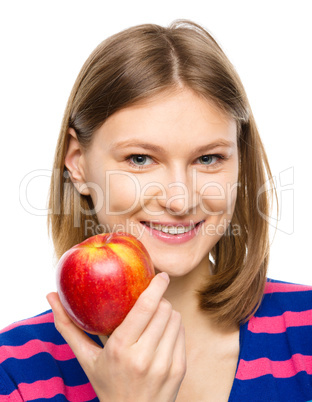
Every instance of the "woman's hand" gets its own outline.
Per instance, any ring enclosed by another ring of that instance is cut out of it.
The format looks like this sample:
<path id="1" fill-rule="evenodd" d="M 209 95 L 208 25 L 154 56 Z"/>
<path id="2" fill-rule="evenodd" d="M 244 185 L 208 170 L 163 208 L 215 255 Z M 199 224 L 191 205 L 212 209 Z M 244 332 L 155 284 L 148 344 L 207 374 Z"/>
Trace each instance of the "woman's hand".
<path id="1" fill-rule="evenodd" d="M 71 321 L 60 303 L 57 293 L 50 293 L 47 297 L 54 313 L 56 327 L 73 351 L 90 381 L 100 401 L 119 402 L 129 401 L 144 402 L 171 402 L 175 400 L 186 370 L 186 360 L 184 328 L 181 323 L 181 315 L 173 309 L 170 303 L 162 297 L 169 283 L 168 274 L 163 273 L 155 276 L 148 287 L 140 296 L 135 304 L 124 320 L 109 337 L 100 337 L 105 345 L 102 349 Z"/>

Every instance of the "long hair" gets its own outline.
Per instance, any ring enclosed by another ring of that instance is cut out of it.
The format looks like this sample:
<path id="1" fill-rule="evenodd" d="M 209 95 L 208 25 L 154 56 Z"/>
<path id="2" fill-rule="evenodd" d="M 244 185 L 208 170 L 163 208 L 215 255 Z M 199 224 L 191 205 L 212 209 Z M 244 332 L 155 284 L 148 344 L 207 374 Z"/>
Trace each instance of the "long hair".
<path id="1" fill-rule="evenodd" d="M 237 142 L 239 154 L 239 184 L 235 208 L 231 224 L 241 228 L 239 235 L 224 235 L 210 252 L 214 263 L 214 271 L 209 280 L 198 292 L 201 307 L 222 323 L 240 323 L 250 317 L 259 305 L 264 289 L 269 256 L 269 222 L 271 194 L 266 183 L 271 180 L 271 170 L 242 83 L 233 66 L 212 36 L 202 27 L 190 21 L 180 20 L 167 27 L 151 24 L 136 26 L 118 33 L 103 41 L 92 53 L 83 66 L 75 82 L 66 107 L 56 149 L 50 190 L 48 224 L 58 258 L 72 246 L 85 240 L 84 224 L 87 219 L 99 224 L 91 197 L 79 194 L 72 184 L 64 162 L 69 140 L 68 130 L 71 126 L 75 129 L 79 143 L 86 150 L 90 144 L 94 133 L 112 114 L 123 108 L 142 102 L 163 91 L 174 90 L 180 87 L 190 88 L 197 94 L 213 103 L 229 116 L 235 119 L 237 126 Z"/>

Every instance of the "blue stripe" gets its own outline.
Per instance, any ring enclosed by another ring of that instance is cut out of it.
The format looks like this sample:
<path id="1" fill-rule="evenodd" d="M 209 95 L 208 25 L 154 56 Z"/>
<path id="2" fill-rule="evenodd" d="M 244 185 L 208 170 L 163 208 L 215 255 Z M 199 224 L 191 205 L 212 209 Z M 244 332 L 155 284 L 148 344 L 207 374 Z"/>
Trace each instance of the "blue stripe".
<path id="1" fill-rule="evenodd" d="M 312 355 L 312 326 L 306 326 L 304 327 L 289 327 L 285 333 L 277 334 L 256 334 L 249 331 L 244 335 L 246 344 L 246 348 L 242 347 L 241 356 L 244 360 L 252 360 L 265 357 L 275 361 L 283 360 L 287 360 L 294 354 L 299 353 L 305 355 Z M 253 345 L 253 347 L 248 347 L 249 345 Z"/>
<path id="2" fill-rule="evenodd" d="M 63 378 L 65 385 L 74 386 L 88 383 L 89 382 L 77 359 L 74 358 L 66 361 L 57 361 L 52 358 L 52 356 L 46 353 L 41 353 L 24 360 L 20 360 L 13 358 L 7 359 L 2 365 L 4 370 L 9 373 L 14 373 L 14 378 L 17 384 L 22 383 L 31 383 L 42 380 L 47 380 L 57 376 Z"/>
<path id="3" fill-rule="evenodd" d="M 31 402 L 45 402 L 49 401 L 56 402 L 68 402 L 68 400 L 64 395 L 60 394 L 58 394 L 53 397 L 49 398 L 42 398 L 32 399 Z"/>
<path id="4" fill-rule="evenodd" d="M 45 324 L 27 325 L 23 325 L 12 329 L 0 335 L 0 339 L 1 345 L 14 346 L 20 346 L 33 339 L 38 339 L 44 342 L 51 342 L 57 345 L 65 344 L 66 342 L 60 334 L 56 329 L 54 323 L 43 323 Z"/>
<path id="5" fill-rule="evenodd" d="M 3 369 L 1 365 L 0 366 L 0 395 L 8 395 L 12 393 L 16 388 L 14 384 Z"/>
<path id="6" fill-rule="evenodd" d="M 290 285 L 303 286 L 307 286 L 306 284 L 290 282 L 278 280 L 277 279 L 267 278 L 267 282 L 270 283 L 277 283 L 285 285 Z M 312 289 L 312 286 L 311 287 Z"/>
<path id="7" fill-rule="evenodd" d="M 268 316 L 268 317 L 281 315 L 286 311 L 300 312 L 312 309 L 312 291 L 301 291 L 299 292 L 281 292 L 271 293 L 265 294 L 262 302 L 260 307 L 256 313 L 258 317 Z"/>
<path id="8" fill-rule="evenodd" d="M 275 378 L 271 375 L 267 375 L 251 380 L 235 380 L 236 392 L 231 395 L 228 402 L 235 401 L 245 402 L 266 401 L 287 401 L 306 402 L 312 398 L 312 376 L 308 375 L 304 372 L 300 372 L 294 377 L 282 379 Z"/>
<path id="9" fill-rule="evenodd" d="M 0 334 L 0 346 L 4 345 L 9 346 L 20 346 L 26 343 L 31 340 L 36 339 L 45 342 L 50 342 L 56 345 L 62 345 L 67 343 L 64 339 L 56 329 L 54 323 L 49 322 L 47 323 L 38 324 L 32 325 L 22 325 Z M 102 346 L 101 342 L 98 336 L 89 334 L 86 334 L 99 345 Z"/>
<path id="10" fill-rule="evenodd" d="M 51 398 L 44 398 L 32 399 L 31 402 L 45 402 L 49 401 L 56 402 L 68 402 L 68 399 L 63 395 L 59 394 Z M 87 401 L 85 400 L 82 402 L 99 402 L 99 400 L 98 398 L 94 398 Z"/>

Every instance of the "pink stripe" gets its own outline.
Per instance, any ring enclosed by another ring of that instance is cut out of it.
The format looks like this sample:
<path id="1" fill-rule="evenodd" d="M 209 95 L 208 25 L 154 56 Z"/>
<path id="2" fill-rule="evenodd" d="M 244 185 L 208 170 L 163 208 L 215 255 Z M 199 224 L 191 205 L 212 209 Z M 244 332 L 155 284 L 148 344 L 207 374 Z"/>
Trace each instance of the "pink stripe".
<path id="1" fill-rule="evenodd" d="M 0 396 L 0 401 L 14 401 L 29 400 L 41 398 L 51 398 L 59 394 L 64 395 L 68 401 L 73 402 L 90 401 L 88 400 L 95 399 L 96 395 L 90 383 L 82 385 L 76 386 L 65 386 L 62 379 L 58 377 L 55 377 L 48 380 L 42 381 L 38 381 L 31 384 L 23 383 L 19 384 L 19 393 L 17 390 L 13 391 L 10 395 L 6 396 Z M 21 393 L 23 399 L 19 398 Z"/>
<path id="2" fill-rule="evenodd" d="M 9 402 L 7 401 L 14 402 L 24 402 L 21 396 L 20 395 L 19 391 L 15 390 L 10 394 L 8 395 L 0 395 L 0 402 Z"/>
<path id="3" fill-rule="evenodd" d="M 275 283 L 271 282 L 267 282 L 265 288 L 264 292 L 265 294 L 269 293 L 282 292 L 293 292 L 308 291 L 312 291 L 312 286 L 300 285 L 295 284 Z"/>
<path id="4" fill-rule="evenodd" d="M 18 359 L 26 359 L 37 354 L 42 352 L 46 352 L 52 355 L 54 359 L 61 361 L 69 360 L 70 359 L 75 358 L 75 355 L 67 344 L 59 345 L 54 344 L 49 342 L 45 342 L 38 340 L 32 340 L 20 346 L 0 346 L 0 364 L 8 358 L 12 357 Z"/>
<path id="5" fill-rule="evenodd" d="M 266 317 L 252 317 L 249 321 L 248 326 L 248 330 L 254 333 L 265 333 L 274 334 L 281 333 L 285 332 L 288 327 L 295 327 L 299 326 L 312 325 L 312 310 L 306 310 L 308 311 L 297 312 L 287 311 L 280 316 Z"/>
<path id="6" fill-rule="evenodd" d="M 17 327 L 24 325 L 30 325 L 46 323 L 53 323 L 54 321 L 54 317 L 52 312 L 50 313 L 41 315 L 41 316 L 31 318 L 17 322 L 12 324 L 0 331 L 0 333 L 3 333 L 11 330 Z"/>
<path id="7" fill-rule="evenodd" d="M 294 354 L 291 359 L 284 361 L 273 361 L 267 358 L 261 358 L 254 360 L 250 361 L 246 361 L 242 359 L 240 361 L 236 376 L 237 379 L 242 380 L 247 380 L 257 378 L 269 374 L 276 378 L 288 378 L 293 376 L 302 371 L 308 372 L 306 373 L 310 375 L 312 374 L 312 356 L 306 356 L 299 354 Z"/>

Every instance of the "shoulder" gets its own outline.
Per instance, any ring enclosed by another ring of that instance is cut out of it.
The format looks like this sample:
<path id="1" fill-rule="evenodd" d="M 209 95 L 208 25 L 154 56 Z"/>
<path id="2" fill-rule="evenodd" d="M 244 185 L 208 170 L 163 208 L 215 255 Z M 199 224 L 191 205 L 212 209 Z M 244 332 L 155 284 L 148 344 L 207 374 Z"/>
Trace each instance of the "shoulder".
<path id="1" fill-rule="evenodd" d="M 65 341 L 55 328 L 53 314 L 51 310 L 48 310 L 40 315 L 14 323 L 0 331 L 0 363 L 3 363 L 7 358 L 25 359 L 30 358 L 39 353 L 46 352 L 55 355 L 62 345 L 65 345 Z"/>
<path id="2" fill-rule="evenodd" d="M 44 380 L 47 391 L 50 385 L 53 386 L 53 380 L 57 373 L 52 367 L 51 361 L 64 353 L 64 358 L 72 358 L 73 354 L 67 348 L 63 339 L 55 329 L 53 315 L 52 311 L 46 311 L 40 315 L 14 323 L 0 331 L 0 395 L 5 395 L 14 400 L 22 400 L 19 395 L 23 395 L 23 399 L 27 400 L 33 397 L 33 390 Z M 29 385 L 34 383 L 34 388 Z"/>
<path id="3" fill-rule="evenodd" d="M 53 316 L 53 313 L 49 310 L 37 316 L 14 323 L 0 331 L 0 363 L 4 362 L 9 358 L 23 359 L 31 357 L 38 353 L 45 351 L 52 353 L 54 348 L 60 345 L 65 344 L 64 340 L 55 328 Z"/>
<path id="4" fill-rule="evenodd" d="M 295 319 L 303 316 L 305 312 L 312 312 L 312 286 L 310 286 L 268 279 L 265 287 L 263 299 L 259 309 L 256 315 L 264 315 L 272 316 L 281 314 L 285 314 L 291 316 Z M 291 312 L 297 314 L 288 314 Z"/>
<path id="5" fill-rule="evenodd" d="M 303 292 L 308 296 L 312 296 L 310 293 L 312 290 L 312 286 L 306 285 L 287 282 L 268 278 L 266 282 L 266 284 L 264 294 L 271 294 L 275 293 L 282 294 L 299 294 Z"/>
<path id="6" fill-rule="evenodd" d="M 15 342 L 20 343 L 25 337 L 32 338 L 30 337 L 42 336 L 46 335 L 47 336 L 51 335 L 54 331 L 53 332 L 54 324 L 53 311 L 49 310 L 34 317 L 19 321 L 12 324 L 1 330 L 0 331 L 0 337 L 1 343 L 8 341 L 10 344 L 14 345 Z M 53 334 L 56 335 L 56 332 Z"/>
<path id="7" fill-rule="evenodd" d="M 250 320 L 248 326 L 253 332 L 272 333 L 284 332 L 290 327 L 312 326 L 312 286 L 309 286 L 268 279 L 266 285 L 261 305 L 255 314 Z"/>
<path id="8" fill-rule="evenodd" d="M 244 392 L 251 395 L 258 394 L 265 400 L 312 400 L 312 287 L 268 279 L 260 306 L 254 315 L 241 327 L 240 352 L 240 358 L 236 378 Z"/>
<path id="9" fill-rule="evenodd" d="M 85 396 L 85 400 L 92 400 L 95 396 L 90 384 L 68 344 L 55 328 L 52 310 L 49 310 L 39 315 L 13 324 L 0 331 L 0 401 L 2 394 L 17 400 L 21 394 L 24 400 L 43 398 L 65 400 L 68 392 L 71 394 L 77 392 Z"/>

